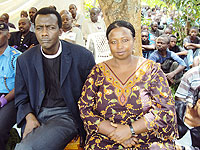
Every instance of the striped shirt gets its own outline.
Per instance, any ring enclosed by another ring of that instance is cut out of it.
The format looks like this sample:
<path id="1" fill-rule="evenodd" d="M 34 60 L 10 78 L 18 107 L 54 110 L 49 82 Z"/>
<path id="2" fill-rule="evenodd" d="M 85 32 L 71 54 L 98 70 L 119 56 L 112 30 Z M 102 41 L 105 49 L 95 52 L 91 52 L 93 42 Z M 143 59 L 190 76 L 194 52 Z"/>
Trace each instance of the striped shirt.
<path id="1" fill-rule="evenodd" d="M 175 96 L 180 97 L 178 98 L 182 98 L 189 102 L 193 103 L 194 95 L 195 95 L 195 91 L 200 85 L 200 66 L 196 66 L 198 67 L 195 67 L 191 69 L 185 73 L 177 90 Z"/>

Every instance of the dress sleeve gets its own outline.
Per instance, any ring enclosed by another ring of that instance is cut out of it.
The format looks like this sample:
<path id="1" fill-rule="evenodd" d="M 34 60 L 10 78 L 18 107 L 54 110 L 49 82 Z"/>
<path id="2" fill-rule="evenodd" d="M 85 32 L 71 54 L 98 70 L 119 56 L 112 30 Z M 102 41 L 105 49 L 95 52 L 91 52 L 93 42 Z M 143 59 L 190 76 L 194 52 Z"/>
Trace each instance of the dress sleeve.
<path id="1" fill-rule="evenodd" d="M 173 98 L 166 78 L 163 72 L 157 63 L 152 67 L 151 76 L 151 80 L 148 89 L 150 93 L 151 97 L 151 109 L 144 116 L 144 120 L 145 118 L 146 125 L 149 130 L 153 130 L 155 135 L 162 140 L 173 139 L 177 136 L 178 129 L 177 131 L 177 121 L 175 107 L 175 102 Z"/>
<path id="2" fill-rule="evenodd" d="M 79 100 L 78 104 L 80 112 L 80 115 L 84 123 L 85 130 L 90 133 L 99 131 L 98 130 L 99 123 L 106 119 L 100 117 L 100 115 L 95 111 L 96 105 L 96 99 L 95 98 L 98 92 L 99 88 L 99 86 L 103 83 L 100 81 L 102 78 L 102 73 L 97 64 L 96 66 L 94 66 L 87 78 L 87 79 L 83 87 L 80 99 Z"/>

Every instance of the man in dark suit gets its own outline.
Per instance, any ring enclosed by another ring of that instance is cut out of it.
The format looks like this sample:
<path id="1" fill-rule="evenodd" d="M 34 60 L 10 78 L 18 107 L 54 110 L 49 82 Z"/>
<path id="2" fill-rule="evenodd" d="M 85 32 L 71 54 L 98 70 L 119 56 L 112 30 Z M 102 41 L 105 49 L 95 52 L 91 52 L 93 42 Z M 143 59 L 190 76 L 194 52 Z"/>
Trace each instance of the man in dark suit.
<path id="1" fill-rule="evenodd" d="M 15 32 L 11 32 L 11 36 L 9 40 L 9 45 L 14 47 L 18 50 L 22 52 L 23 52 L 32 47 L 33 47 L 33 46 L 38 44 L 38 42 L 36 38 L 35 33 L 30 31 L 30 25 L 31 27 L 30 20 L 27 18 L 21 18 L 18 23 L 19 27 L 19 31 Z"/>
<path id="2" fill-rule="evenodd" d="M 91 52 L 80 46 L 59 40 L 59 36 L 62 32 L 62 23 L 61 18 L 58 12 L 46 6 L 38 11 L 35 16 L 35 33 L 40 45 L 34 47 L 23 54 L 17 61 L 15 92 L 15 103 L 18 110 L 17 115 L 17 123 L 19 127 L 22 127 L 23 135 L 22 141 L 16 146 L 15 150 L 31 150 L 36 149 L 61 150 L 78 134 L 84 138 L 85 133 L 78 109 L 77 102 L 80 96 L 83 85 L 90 71 L 95 64 L 95 62 Z"/>

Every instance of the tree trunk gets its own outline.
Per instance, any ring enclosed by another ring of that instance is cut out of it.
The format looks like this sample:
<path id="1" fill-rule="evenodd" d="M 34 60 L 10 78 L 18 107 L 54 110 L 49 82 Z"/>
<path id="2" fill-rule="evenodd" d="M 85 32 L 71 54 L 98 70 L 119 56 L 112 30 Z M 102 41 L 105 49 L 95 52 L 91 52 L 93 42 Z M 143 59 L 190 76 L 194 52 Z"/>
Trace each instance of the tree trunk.
<path id="1" fill-rule="evenodd" d="M 141 44 L 142 46 L 141 39 L 141 1 L 139 0 L 98 0 L 98 1 L 103 13 L 104 19 L 106 26 L 107 26 L 114 21 L 119 20 L 124 20 L 129 22 L 132 23 L 135 29 L 136 33 L 135 47 L 135 51 L 134 55 L 137 55 L 142 56 L 142 49 Z"/>

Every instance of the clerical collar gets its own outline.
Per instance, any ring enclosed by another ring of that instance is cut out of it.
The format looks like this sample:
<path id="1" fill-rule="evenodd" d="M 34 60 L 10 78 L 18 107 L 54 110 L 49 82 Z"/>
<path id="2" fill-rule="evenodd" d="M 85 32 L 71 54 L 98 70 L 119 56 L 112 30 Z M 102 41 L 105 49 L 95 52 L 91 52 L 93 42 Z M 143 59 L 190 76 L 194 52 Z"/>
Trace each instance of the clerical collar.
<path id="1" fill-rule="evenodd" d="M 43 56 L 49 59 L 52 59 L 57 57 L 61 54 L 62 50 L 62 45 L 60 41 L 59 42 L 59 48 L 56 54 L 52 55 L 48 55 L 43 52 L 42 47 L 41 48 L 41 52 Z"/>

